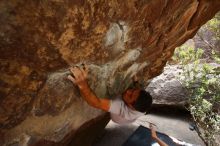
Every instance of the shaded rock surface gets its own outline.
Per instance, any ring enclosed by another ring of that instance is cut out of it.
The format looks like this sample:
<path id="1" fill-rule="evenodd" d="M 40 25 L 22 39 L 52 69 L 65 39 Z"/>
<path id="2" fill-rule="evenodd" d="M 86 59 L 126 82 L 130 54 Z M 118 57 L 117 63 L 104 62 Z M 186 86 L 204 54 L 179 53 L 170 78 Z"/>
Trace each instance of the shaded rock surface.
<path id="1" fill-rule="evenodd" d="M 23 0 L 17 1 L 1 0 L 0 5 L 0 118 L 0 145 L 30 145 L 29 142 L 37 143 L 43 141 L 42 145 L 63 145 L 69 143 L 72 139 L 76 139 L 77 135 L 72 135 L 80 127 L 84 126 L 93 120 L 103 117 L 103 123 L 107 120 L 101 111 L 88 106 L 81 98 L 77 88 L 65 79 L 68 73 L 69 75 L 68 67 L 86 62 L 90 70 L 89 83 L 91 87 L 99 97 L 112 97 L 123 92 L 129 85 L 134 74 L 138 74 L 147 85 L 148 80 L 160 74 L 167 61 L 172 55 L 175 47 L 183 43 L 188 39 L 194 36 L 200 26 L 213 17 L 216 12 L 220 9 L 220 0 L 157 0 L 137 1 L 133 0 L 119 1 L 66 0 L 28 1 Z M 104 128 L 104 124 L 99 125 Z"/>

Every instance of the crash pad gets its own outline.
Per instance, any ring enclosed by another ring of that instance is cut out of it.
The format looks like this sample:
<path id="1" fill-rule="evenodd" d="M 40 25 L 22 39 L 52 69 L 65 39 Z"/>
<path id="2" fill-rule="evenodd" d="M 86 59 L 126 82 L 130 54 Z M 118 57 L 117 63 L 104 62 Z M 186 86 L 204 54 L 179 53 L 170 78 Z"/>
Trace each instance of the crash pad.
<path id="1" fill-rule="evenodd" d="M 159 146 L 159 145 L 156 141 L 151 138 L 151 130 L 148 128 L 141 125 L 140 125 L 124 143 L 122 146 Z M 183 141 L 177 139 L 169 136 L 166 134 L 160 132 L 156 132 L 158 137 L 168 145 L 171 146 L 183 145 L 184 146 L 198 146 L 198 145 L 187 143 Z"/>

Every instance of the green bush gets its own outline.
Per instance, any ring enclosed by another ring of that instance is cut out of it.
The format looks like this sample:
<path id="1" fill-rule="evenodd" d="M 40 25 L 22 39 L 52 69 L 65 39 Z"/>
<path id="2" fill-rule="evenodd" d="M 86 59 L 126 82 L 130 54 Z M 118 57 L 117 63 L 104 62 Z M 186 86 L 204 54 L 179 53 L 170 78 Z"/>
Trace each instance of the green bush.
<path id="1" fill-rule="evenodd" d="M 215 135 L 220 134 L 220 117 L 218 114 L 218 108 L 220 108 L 220 67 L 211 65 L 206 63 L 201 63 L 200 59 L 203 53 L 203 50 L 198 48 L 196 49 L 184 45 L 178 48 L 177 48 L 174 54 L 173 60 L 179 62 L 182 66 L 183 72 L 178 79 L 179 79 L 182 84 L 186 87 L 189 94 L 189 108 L 188 108 L 197 124 L 197 126 L 203 129 L 200 133 L 200 136 L 205 140 L 208 145 L 215 145 Z M 217 64 L 220 59 L 218 55 L 217 56 L 213 51 L 213 55 Z"/>
<path id="2" fill-rule="evenodd" d="M 214 34 L 216 39 L 220 39 L 220 28 L 219 30 L 220 26 L 220 12 L 218 12 L 213 19 L 212 19 L 206 23 L 203 27 L 205 27 L 207 29 L 211 30 Z"/>

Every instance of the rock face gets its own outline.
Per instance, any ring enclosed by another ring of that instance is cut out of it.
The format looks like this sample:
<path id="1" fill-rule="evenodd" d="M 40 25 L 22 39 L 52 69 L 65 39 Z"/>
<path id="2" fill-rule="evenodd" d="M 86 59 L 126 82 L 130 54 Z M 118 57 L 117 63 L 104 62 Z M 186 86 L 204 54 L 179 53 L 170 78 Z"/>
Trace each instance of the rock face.
<path id="1" fill-rule="evenodd" d="M 148 80 L 160 74 L 167 61 L 172 55 L 175 47 L 180 45 L 190 38 L 194 36 L 200 26 L 213 17 L 216 12 L 220 9 L 220 0 L 142 0 L 138 1 L 134 0 L 117 1 L 113 0 L 108 1 L 76 0 L 50 0 L 28 1 L 22 0 L 16 1 L 0 0 L 0 7 L 0 105 L 0 145 L 35 145 L 65 145 L 77 139 L 77 129 L 81 129 L 94 120 L 101 123 L 99 129 L 103 128 L 108 118 L 100 111 L 88 106 L 80 97 L 80 95 L 76 87 L 66 80 L 69 66 L 78 65 L 85 61 L 89 66 L 90 72 L 89 83 L 91 87 L 99 97 L 112 97 L 123 92 L 128 86 L 131 81 L 131 78 L 135 73 L 142 77 L 146 84 Z M 83 139 L 80 143 L 74 145 L 84 145 L 85 140 Z"/>
<path id="2" fill-rule="evenodd" d="M 173 66 L 167 65 L 164 69 L 163 73 L 160 75 L 154 78 L 147 87 L 146 90 L 152 94 L 154 100 L 154 104 L 161 105 L 169 105 L 176 106 L 182 108 L 188 103 L 188 97 L 187 92 L 183 85 L 177 79 L 179 74 L 183 72 L 183 71 L 180 66 L 176 65 L 171 65 Z"/>

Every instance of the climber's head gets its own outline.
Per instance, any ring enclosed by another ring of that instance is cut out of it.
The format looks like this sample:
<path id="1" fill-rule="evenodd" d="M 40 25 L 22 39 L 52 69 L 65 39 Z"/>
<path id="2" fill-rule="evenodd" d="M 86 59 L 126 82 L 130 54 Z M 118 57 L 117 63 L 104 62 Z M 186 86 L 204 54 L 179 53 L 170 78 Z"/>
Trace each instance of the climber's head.
<path id="1" fill-rule="evenodd" d="M 123 94 L 123 99 L 126 104 L 131 108 L 141 112 L 148 112 L 150 110 L 152 103 L 152 96 L 147 92 L 144 90 L 135 88 L 133 89 L 127 89 Z"/>

